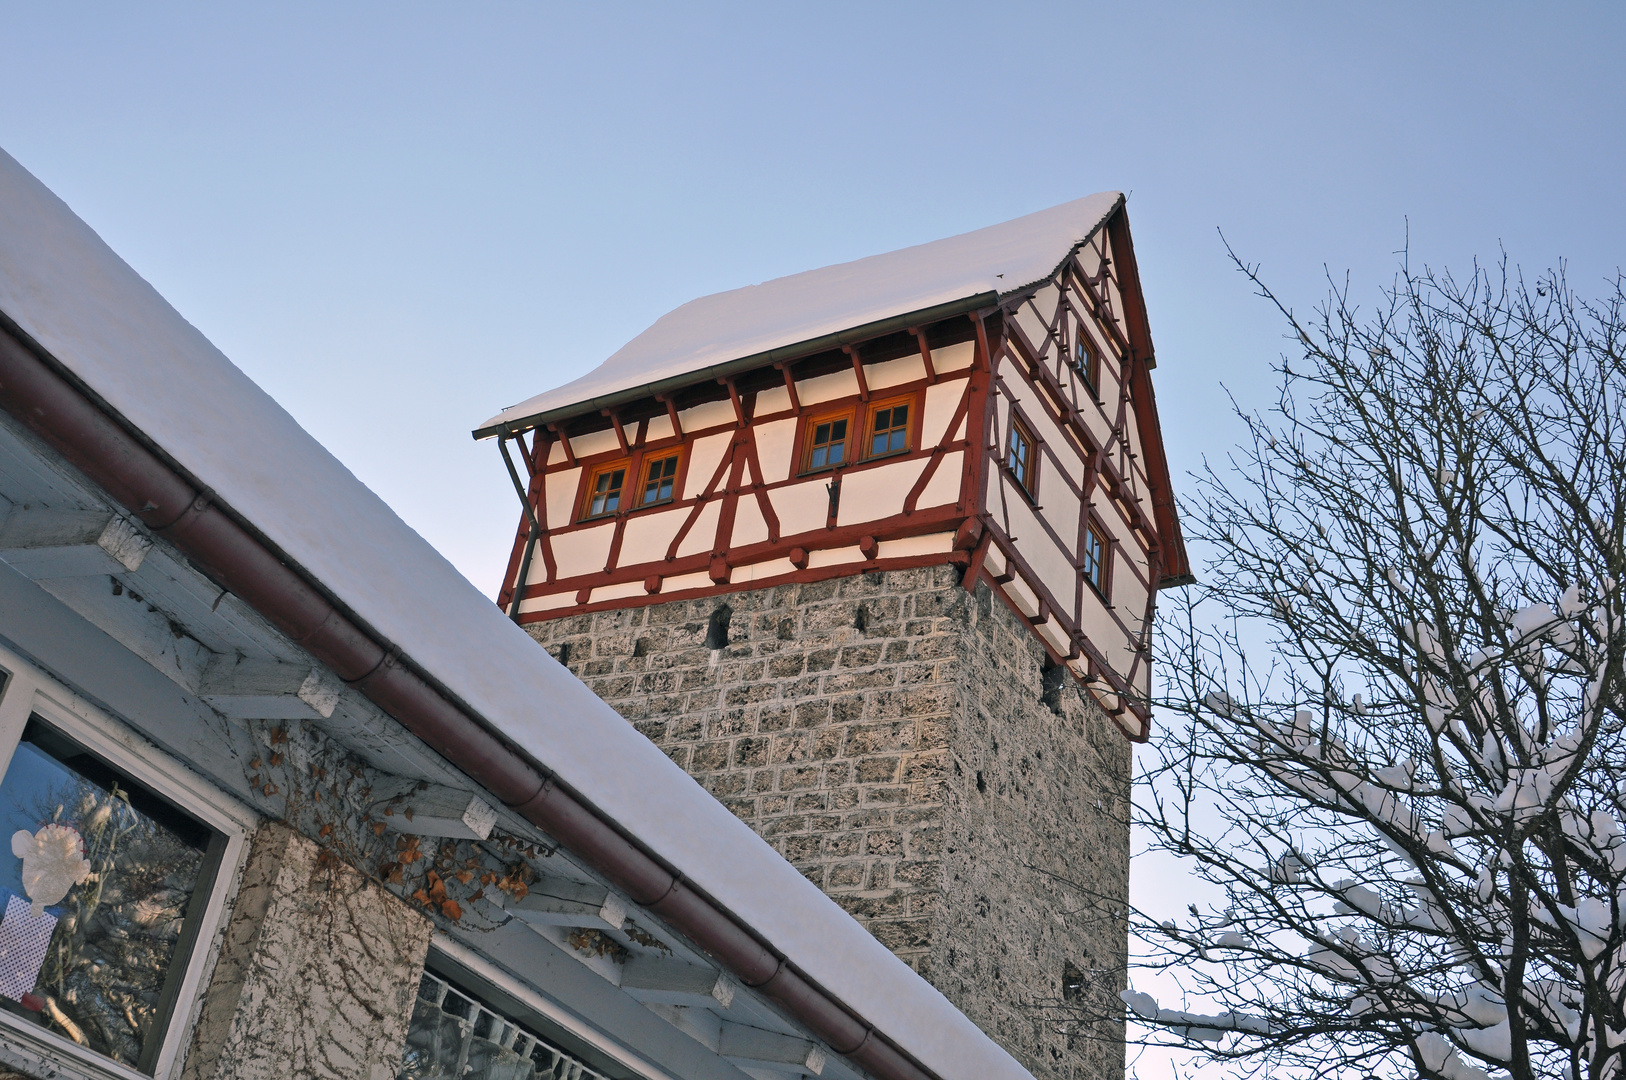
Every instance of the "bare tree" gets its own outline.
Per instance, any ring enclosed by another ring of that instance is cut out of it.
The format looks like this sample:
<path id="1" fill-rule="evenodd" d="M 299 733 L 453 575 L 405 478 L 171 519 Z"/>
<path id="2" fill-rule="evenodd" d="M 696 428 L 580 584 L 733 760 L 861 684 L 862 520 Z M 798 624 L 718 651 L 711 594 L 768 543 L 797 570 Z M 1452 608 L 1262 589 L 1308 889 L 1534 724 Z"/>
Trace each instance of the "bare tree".
<path id="1" fill-rule="evenodd" d="M 1356 311 L 1344 286 L 1311 318 L 1299 320 L 1237 262 L 1292 329 L 1278 407 L 1266 416 L 1243 415 L 1252 436 L 1224 468 L 1205 472 L 1183 518 L 1212 554 L 1201 588 L 1160 625 L 1165 699 L 1138 815 L 1155 848 L 1179 857 L 1226 896 L 1223 904 L 1160 923 L 1136 915 L 1134 930 L 1151 951 L 1145 966 L 1177 972 L 1189 1000 L 1161 1003 L 1132 989 L 1121 997 L 1156 1041 L 1194 1047 L 1244 1073 L 1286 1067 L 1310 1075 L 1412 1075 L 1428 1078 L 1617 1077 L 1626 1051 L 1626 715 L 1623 711 L 1623 502 L 1626 498 L 1626 294 L 1618 278 L 1600 302 L 1580 300 L 1556 272 L 1531 285 L 1503 266 L 1461 280 L 1404 265 L 1376 311 Z"/>

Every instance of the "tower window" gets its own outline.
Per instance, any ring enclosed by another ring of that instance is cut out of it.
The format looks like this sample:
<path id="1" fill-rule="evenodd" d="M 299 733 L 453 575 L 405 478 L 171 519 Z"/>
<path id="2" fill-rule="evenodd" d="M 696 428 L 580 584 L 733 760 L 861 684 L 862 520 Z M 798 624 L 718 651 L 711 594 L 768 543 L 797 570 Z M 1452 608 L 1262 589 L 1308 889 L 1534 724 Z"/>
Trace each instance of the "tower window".
<path id="1" fill-rule="evenodd" d="M 587 505 L 582 517 L 587 518 L 616 513 L 621 507 L 622 495 L 627 469 L 624 461 L 601 467 L 592 474 L 589 481 Z"/>
<path id="2" fill-rule="evenodd" d="M 675 478 L 679 461 L 679 454 L 675 452 L 647 460 L 644 470 L 644 483 L 639 505 L 647 506 L 671 500 L 674 496 Z"/>
<path id="3" fill-rule="evenodd" d="M 1081 328 L 1074 343 L 1072 368 L 1093 394 L 1098 393 L 1099 381 L 1099 355 L 1086 339 Z"/>
<path id="4" fill-rule="evenodd" d="M 838 466 L 848 459 L 847 446 L 849 436 L 850 416 L 842 415 L 817 418 L 809 423 L 805 470 L 811 471 Z"/>
<path id="5" fill-rule="evenodd" d="M 1086 579 L 1096 591 L 1104 597 L 1106 589 L 1107 544 L 1101 529 L 1092 522 L 1087 527 L 1085 532 L 1082 563 L 1082 571 Z"/>
<path id="6" fill-rule="evenodd" d="M 909 426 L 911 407 L 909 401 L 896 401 L 871 407 L 870 436 L 868 454 L 873 457 L 906 450 L 909 445 Z"/>
<path id="7" fill-rule="evenodd" d="M 1012 416 L 1009 427 L 1005 464 L 1011 476 L 1029 496 L 1035 495 L 1035 451 L 1036 443 L 1030 431 L 1023 423 Z"/>

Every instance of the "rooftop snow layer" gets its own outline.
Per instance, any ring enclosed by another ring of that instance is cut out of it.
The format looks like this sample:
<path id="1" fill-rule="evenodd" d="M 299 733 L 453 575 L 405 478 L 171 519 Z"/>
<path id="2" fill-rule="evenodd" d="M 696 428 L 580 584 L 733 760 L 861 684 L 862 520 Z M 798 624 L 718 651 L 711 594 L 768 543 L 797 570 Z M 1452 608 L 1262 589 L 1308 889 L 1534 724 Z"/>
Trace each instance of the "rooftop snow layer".
<path id="1" fill-rule="evenodd" d="M 1032 1080 L 1017 1062 L 523 632 L 174 309 L 52 192 L 0 150 L 0 310 L 107 403 L 373 629 L 531 756 L 748 925 L 810 977 L 945 1080 Z"/>
<path id="2" fill-rule="evenodd" d="M 609 405 L 611 396 L 883 320 L 990 293 L 1005 295 L 1050 277 L 1073 249 L 1091 236 L 1122 201 L 1120 193 L 1106 191 L 992 226 L 941 240 L 810 271 L 696 299 L 666 314 L 587 375 L 506 409 L 476 429 L 482 433 L 575 405 Z"/>

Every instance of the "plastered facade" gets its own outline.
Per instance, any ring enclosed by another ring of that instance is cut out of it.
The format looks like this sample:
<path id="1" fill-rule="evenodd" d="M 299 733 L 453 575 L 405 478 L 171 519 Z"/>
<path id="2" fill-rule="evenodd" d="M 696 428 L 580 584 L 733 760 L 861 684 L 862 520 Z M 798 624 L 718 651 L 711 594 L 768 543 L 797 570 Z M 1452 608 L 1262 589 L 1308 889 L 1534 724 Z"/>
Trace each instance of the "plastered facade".
<path id="1" fill-rule="evenodd" d="M 1109 718 L 1064 680 L 1046 703 L 1042 648 L 1029 627 L 983 584 L 968 594 L 952 565 L 882 572 L 562 618 L 528 626 L 533 636 L 823 889 L 1036 1073 L 1056 1078 L 1120 1077 L 1123 1069 L 1122 1030 L 1078 1030 L 1071 1019 L 1081 995 L 1113 1000 L 1124 984 L 1130 744 Z M 722 603 L 729 607 L 727 645 L 707 648 Z"/>

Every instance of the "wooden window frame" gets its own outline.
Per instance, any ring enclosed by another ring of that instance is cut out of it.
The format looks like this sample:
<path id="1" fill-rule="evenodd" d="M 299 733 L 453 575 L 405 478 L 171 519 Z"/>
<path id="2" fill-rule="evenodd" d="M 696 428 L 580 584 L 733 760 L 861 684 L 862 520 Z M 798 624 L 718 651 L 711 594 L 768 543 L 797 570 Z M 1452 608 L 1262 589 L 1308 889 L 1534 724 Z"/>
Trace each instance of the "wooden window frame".
<path id="1" fill-rule="evenodd" d="M 626 512 L 670 505 L 680 500 L 685 473 L 684 466 L 685 462 L 684 445 L 680 445 L 654 450 L 646 450 L 636 457 L 637 494 L 639 500 L 635 506 L 627 507 Z M 672 478 L 672 494 L 664 499 L 643 501 L 643 496 L 649 482 L 647 471 L 649 464 L 666 460 L 675 460 Z"/>
<path id="2" fill-rule="evenodd" d="M 889 457 L 906 455 L 914 450 L 919 442 L 921 411 L 920 394 L 909 393 L 871 402 L 866 406 L 864 417 L 862 453 L 857 460 L 878 460 Z M 890 449 L 879 452 L 870 452 L 874 437 L 874 425 L 877 414 L 882 410 L 894 408 L 901 405 L 910 410 L 905 426 L 905 445 L 897 449 Z"/>
<path id="3" fill-rule="evenodd" d="M 1093 399 L 1099 400 L 1102 353 L 1081 323 L 1076 328 L 1069 365 L 1071 369 L 1081 380 Z M 1082 348 L 1088 360 L 1084 363 L 1080 363 L 1078 353 Z"/>
<path id="4" fill-rule="evenodd" d="M 611 519 L 626 510 L 627 477 L 637 475 L 634 467 L 636 463 L 632 457 L 618 457 L 595 466 L 585 466 L 583 470 L 584 483 L 576 519 L 578 523 Z M 625 470 L 617 506 L 613 509 L 592 513 L 590 509 L 598 477 L 619 468 Z"/>
<path id="5" fill-rule="evenodd" d="M 1012 401 L 1008 407 L 1005 443 L 1000 459 L 1001 469 L 1030 501 L 1036 503 L 1038 498 L 1038 467 L 1042 445 L 1036 436 L 1032 425 Z M 1014 436 L 1020 431 L 1026 444 L 1026 452 L 1023 459 L 1023 470 L 1020 476 L 1011 465 Z"/>
<path id="6" fill-rule="evenodd" d="M 850 404 L 840 407 L 808 412 L 803 420 L 798 449 L 798 475 L 812 475 L 841 469 L 853 464 L 856 459 L 851 452 L 857 426 L 858 409 Z M 848 430 L 843 458 L 840 462 L 814 466 L 811 461 L 814 448 L 813 442 L 819 423 L 847 420 Z"/>
<path id="7" fill-rule="evenodd" d="M 1080 553 L 1080 573 L 1084 580 L 1103 602 L 1109 604 L 1111 580 L 1112 554 L 1115 545 L 1108 530 L 1092 512 L 1085 520 L 1085 550 Z M 1088 541 L 1092 537 L 1099 541 L 1100 551 L 1098 561 L 1099 583 L 1090 577 L 1087 568 Z"/>

